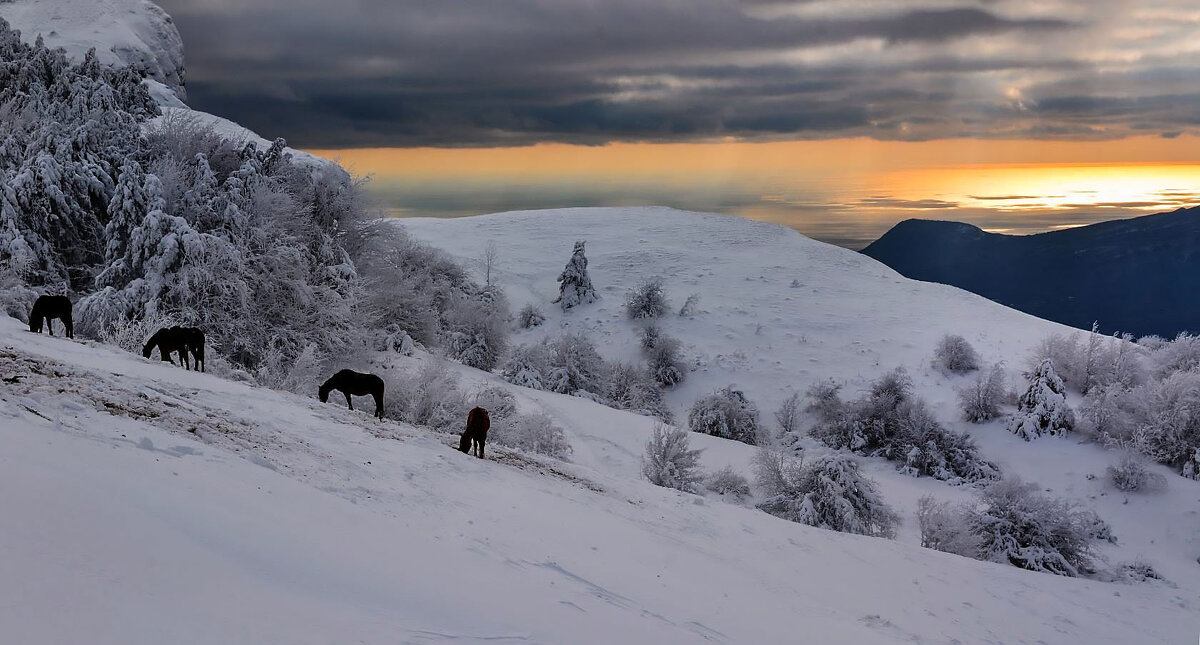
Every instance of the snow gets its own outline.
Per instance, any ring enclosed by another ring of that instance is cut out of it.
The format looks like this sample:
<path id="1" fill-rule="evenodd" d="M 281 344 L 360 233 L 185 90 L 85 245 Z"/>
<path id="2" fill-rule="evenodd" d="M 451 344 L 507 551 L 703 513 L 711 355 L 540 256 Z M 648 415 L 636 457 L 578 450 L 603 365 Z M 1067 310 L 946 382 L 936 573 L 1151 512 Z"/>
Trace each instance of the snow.
<path id="1" fill-rule="evenodd" d="M 87 342 L 29 334 L 15 319 L 0 320 L 0 483 L 8 492 L 0 538 L 0 622 L 13 642 L 178 643 L 474 642 L 488 640 L 547 643 L 676 642 L 977 642 L 1116 643 L 1182 642 L 1198 628 L 1196 592 L 1162 585 L 1123 585 L 1055 577 L 951 556 L 896 541 L 839 534 L 787 522 L 750 509 L 652 486 L 638 478 L 640 446 L 649 434 L 651 421 L 573 397 L 517 389 L 521 407 L 538 406 L 565 424 L 576 449 L 574 464 L 537 460 L 492 446 L 486 462 L 453 451 L 455 439 L 302 397 L 226 381 Z M 746 459 L 748 446 L 695 435 L 706 468 Z M 495 377 L 460 367 L 467 378 L 494 383 Z M 433 358 L 396 358 L 398 370 Z"/>
<path id="2" fill-rule="evenodd" d="M 95 48 L 100 63 L 131 65 L 145 71 L 158 86 L 167 88 L 174 100 L 185 100 L 185 71 L 182 40 L 171 18 L 165 11 L 149 0 L 14 0 L 0 4 L 0 16 L 21 32 L 24 40 L 31 41 L 40 35 L 49 46 L 65 48 L 69 57 L 79 60 L 90 48 Z"/>

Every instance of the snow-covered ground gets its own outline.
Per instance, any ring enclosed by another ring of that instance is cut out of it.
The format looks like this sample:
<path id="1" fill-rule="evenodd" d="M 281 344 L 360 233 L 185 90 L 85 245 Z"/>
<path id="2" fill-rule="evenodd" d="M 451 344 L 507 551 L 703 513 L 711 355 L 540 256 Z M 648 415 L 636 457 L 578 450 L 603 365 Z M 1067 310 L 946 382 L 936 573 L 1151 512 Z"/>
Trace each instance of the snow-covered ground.
<path id="1" fill-rule="evenodd" d="M 782 521 L 757 511 L 652 486 L 631 476 L 631 445 L 644 439 L 649 422 L 584 400 L 545 393 L 530 394 L 568 425 L 577 464 L 557 464 L 495 450 L 485 462 L 450 449 L 453 438 L 370 418 L 370 414 L 182 370 L 92 343 L 36 336 L 9 318 L 0 322 L 0 483 L 8 492 L 0 533 L 0 623 L 11 642 L 180 643 L 506 642 L 979 642 L 1111 643 L 1188 642 L 1200 625 L 1196 593 L 1161 585 L 1121 585 L 1048 576 L 938 553 L 901 542 L 839 534 Z M 697 443 L 718 453 L 729 442 L 697 436 Z"/>

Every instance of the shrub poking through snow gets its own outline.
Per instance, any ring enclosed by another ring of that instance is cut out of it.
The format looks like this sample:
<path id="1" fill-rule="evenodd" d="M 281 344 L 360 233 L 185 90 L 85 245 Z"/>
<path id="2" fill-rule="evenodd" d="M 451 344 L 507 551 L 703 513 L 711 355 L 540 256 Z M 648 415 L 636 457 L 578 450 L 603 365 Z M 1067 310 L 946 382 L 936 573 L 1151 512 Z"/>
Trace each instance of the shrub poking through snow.
<path id="1" fill-rule="evenodd" d="M 1116 567 L 1114 573 L 1114 577 L 1116 581 L 1135 583 L 1148 582 L 1154 580 L 1160 581 L 1164 580 L 1163 576 L 1147 561 L 1142 559 L 1136 559 L 1132 561 L 1119 563 Z"/>
<path id="2" fill-rule="evenodd" d="M 661 333 L 652 348 L 645 351 L 649 372 L 655 381 L 665 387 L 672 387 L 684 381 L 686 377 L 687 369 L 681 356 L 681 343 L 676 339 Z"/>
<path id="3" fill-rule="evenodd" d="M 1154 492 L 1161 491 L 1166 485 L 1166 478 L 1159 473 L 1153 472 L 1142 456 L 1132 451 L 1127 451 L 1121 455 L 1117 462 L 1107 468 L 1108 479 L 1117 490 L 1125 492 Z"/>
<path id="4" fill-rule="evenodd" d="M 843 403 L 838 394 L 838 386 L 830 383 L 820 384 L 809 389 L 810 403 L 806 409 L 818 415 L 818 422 L 808 433 L 830 447 L 849 450 L 867 456 L 876 456 L 900 463 L 899 471 L 915 476 L 928 476 L 957 484 L 997 479 L 1000 471 L 996 465 L 982 458 L 974 442 L 967 434 L 948 431 L 934 418 L 924 402 L 913 395 L 911 381 L 901 368 L 884 375 L 873 384 L 867 397 Z"/>
<path id="5" fill-rule="evenodd" d="M 687 492 L 698 493 L 701 489 L 700 483 L 703 477 L 699 467 L 699 456 L 703 450 L 689 448 L 688 431 L 657 423 L 647 443 L 642 466 L 643 475 L 653 484 Z"/>
<path id="6" fill-rule="evenodd" d="M 539 326 L 544 323 L 546 318 L 542 310 L 534 304 L 531 303 L 524 306 L 518 313 L 517 320 L 519 327 L 523 329 L 528 329 Z"/>
<path id="7" fill-rule="evenodd" d="M 668 308 L 666 296 L 663 286 L 663 277 L 655 276 L 644 280 L 628 294 L 625 303 L 626 316 L 631 319 L 652 319 L 657 318 L 665 314 Z"/>
<path id="8" fill-rule="evenodd" d="M 971 523 L 971 510 L 969 506 L 952 504 L 937 500 L 929 494 L 918 499 L 917 515 L 922 547 L 973 558 L 978 556 L 980 541 L 978 537 L 970 531 Z"/>
<path id="9" fill-rule="evenodd" d="M 964 420 L 974 423 L 979 423 L 999 417 L 1006 394 L 1004 371 L 1000 365 L 996 364 L 988 370 L 977 375 L 971 383 L 958 391 L 958 399 Z"/>
<path id="10" fill-rule="evenodd" d="M 685 301 L 678 311 L 678 315 L 682 317 L 693 317 L 698 311 L 700 297 L 698 293 L 693 293 L 687 297 Z"/>
<path id="11" fill-rule="evenodd" d="M 966 339 L 959 335 L 947 334 L 941 338 L 935 350 L 934 365 L 943 371 L 955 374 L 963 374 L 978 370 L 980 366 L 980 359 L 976 351 Z"/>
<path id="12" fill-rule="evenodd" d="M 563 460 L 569 459 L 572 449 L 563 429 L 554 423 L 550 417 L 542 412 L 533 414 L 516 414 L 493 422 L 489 435 L 489 439 L 499 445 L 531 453 L 544 455 Z"/>
<path id="13" fill-rule="evenodd" d="M 746 477 L 738 473 L 729 465 L 709 475 L 705 480 L 704 487 L 709 491 L 725 497 L 729 497 L 741 501 L 749 497 L 751 493 L 749 483 Z"/>
<path id="14" fill-rule="evenodd" d="M 774 416 L 782 434 L 790 434 L 800 430 L 800 403 L 802 399 L 802 395 L 798 392 L 792 392 L 780 405 L 775 412 Z"/>
<path id="15" fill-rule="evenodd" d="M 756 482 L 768 497 L 756 506 L 765 512 L 787 520 L 836 531 L 889 538 L 894 537 L 899 517 L 882 499 L 873 481 L 862 475 L 855 460 L 847 455 L 831 455 L 818 458 L 807 464 L 791 462 L 777 453 L 762 448 L 756 458 Z"/>
<path id="16" fill-rule="evenodd" d="M 1074 415 L 1067 403 L 1064 384 L 1055 371 L 1053 363 L 1050 359 L 1044 359 L 1029 376 L 1029 385 L 1018 401 L 1018 412 L 1009 420 L 1008 429 L 1027 441 L 1044 434 L 1056 435 L 1065 434 L 1074 428 L 1075 422 Z"/>
<path id="17" fill-rule="evenodd" d="M 554 302 L 559 304 L 564 311 L 580 305 L 593 302 L 599 298 L 593 286 L 587 271 L 588 262 L 585 253 L 585 241 L 577 241 L 574 246 L 572 256 L 558 278 L 560 285 L 560 296 Z"/>
<path id="18" fill-rule="evenodd" d="M 1037 485 L 1014 478 L 994 483 L 982 491 L 983 507 L 972 515 L 971 530 L 979 539 L 979 559 L 1010 564 L 1025 569 L 1068 576 L 1094 572 L 1092 544 L 1106 527 L 1093 512 L 1084 510 L 1073 503 L 1051 498 L 1039 492 Z"/>
<path id="19" fill-rule="evenodd" d="M 688 415 L 688 427 L 691 431 L 734 440 L 753 445 L 758 444 L 758 411 L 755 405 L 747 399 L 744 393 L 735 389 L 731 385 L 713 392 L 696 401 L 691 408 Z"/>
<path id="20" fill-rule="evenodd" d="M 604 389 L 604 404 L 614 408 L 634 412 L 641 415 L 654 417 L 666 423 L 671 423 L 673 415 L 665 400 L 661 389 L 647 370 L 636 366 L 620 363 L 608 365 Z"/>
<path id="21" fill-rule="evenodd" d="M 414 425 L 428 427 L 444 432 L 458 433 L 462 431 L 470 406 L 466 394 L 461 390 L 458 377 L 443 361 L 430 361 L 415 373 L 398 376 L 385 373 L 385 413 L 389 418 L 398 419 Z"/>

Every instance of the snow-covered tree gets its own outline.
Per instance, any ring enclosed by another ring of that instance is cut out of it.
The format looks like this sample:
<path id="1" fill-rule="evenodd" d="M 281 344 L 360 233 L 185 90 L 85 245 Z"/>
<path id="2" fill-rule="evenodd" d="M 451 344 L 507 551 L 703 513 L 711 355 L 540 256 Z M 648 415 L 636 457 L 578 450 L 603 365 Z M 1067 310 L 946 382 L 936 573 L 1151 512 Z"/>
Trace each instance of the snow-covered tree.
<path id="1" fill-rule="evenodd" d="M 736 471 L 729 465 L 712 473 L 704 481 L 704 489 L 723 497 L 727 497 L 739 502 L 749 497 L 751 493 L 750 486 L 747 478 Z"/>
<path id="2" fill-rule="evenodd" d="M 972 516 L 971 531 L 979 540 L 979 559 L 1011 564 L 1021 568 L 1067 576 L 1076 576 L 1094 571 L 1092 544 L 1098 535 L 1107 531 L 1095 514 L 1072 503 L 1050 498 L 1039 492 L 1037 485 L 1014 478 L 996 482 L 985 489 L 982 495 L 983 507 Z"/>
<path id="3" fill-rule="evenodd" d="M 1045 358 L 1029 376 L 1029 386 L 1019 399 L 1017 413 L 1009 420 L 1008 430 L 1028 441 L 1044 434 L 1056 435 L 1065 434 L 1073 429 L 1075 424 L 1074 414 L 1067 403 L 1064 384 L 1055 371 L 1053 361 Z"/>
<path id="4" fill-rule="evenodd" d="M 988 370 L 977 375 L 973 381 L 958 391 L 958 398 L 961 411 L 965 420 L 974 423 L 982 422 L 999 417 L 1001 412 L 1001 406 L 1006 396 L 1005 376 L 1001 365 L 997 364 Z"/>
<path id="5" fill-rule="evenodd" d="M 681 344 L 677 339 L 660 332 L 652 332 L 653 327 L 647 327 L 642 339 L 643 352 L 646 357 L 649 371 L 655 381 L 665 387 L 672 387 L 684 381 L 687 373 L 687 367 L 681 357 Z"/>
<path id="6" fill-rule="evenodd" d="M 689 410 L 688 419 L 688 427 L 691 431 L 734 440 L 753 445 L 758 444 L 759 418 L 758 408 L 739 390 L 730 385 L 715 391 L 697 400 Z"/>
<path id="7" fill-rule="evenodd" d="M 1157 492 L 1166 487 L 1166 478 L 1159 473 L 1153 472 L 1143 456 L 1133 451 L 1125 451 L 1113 465 L 1109 466 L 1106 470 L 1110 483 L 1118 490 L 1124 492 Z"/>
<path id="8" fill-rule="evenodd" d="M 699 466 L 699 457 L 702 450 L 689 448 L 688 431 L 657 423 L 646 446 L 642 464 L 642 473 L 650 482 L 658 486 L 672 488 L 686 492 L 700 493 L 703 476 Z"/>
<path id="9" fill-rule="evenodd" d="M 837 454 L 821 457 L 807 464 L 795 465 L 786 464 L 784 458 L 768 453 L 766 458 L 759 457 L 758 482 L 768 497 L 756 506 L 761 510 L 787 520 L 836 531 L 889 538 L 893 537 L 900 517 L 885 503 L 874 482 L 860 473 L 857 462 L 849 456 Z"/>
<path id="10" fill-rule="evenodd" d="M 668 308 L 668 304 L 661 276 L 655 276 L 643 280 L 633 289 L 628 293 L 625 304 L 626 315 L 631 319 L 650 319 L 657 318 L 665 314 Z"/>
<path id="11" fill-rule="evenodd" d="M 794 391 L 788 395 L 775 411 L 774 416 L 782 434 L 790 434 L 799 431 L 800 427 L 800 404 L 803 396 L 798 392 Z"/>
<path id="12" fill-rule="evenodd" d="M 523 329 L 529 329 L 539 326 L 544 323 L 546 318 L 544 312 L 534 304 L 530 303 L 525 305 L 520 311 L 517 316 L 518 326 Z"/>
<path id="13" fill-rule="evenodd" d="M 934 362 L 935 366 L 944 371 L 955 374 L 964 374 L 980 369 L 980 359 L 974 348 L 966 339 L 959 335 L 947 334 L 940 339 L 936 348 Z"/>
<path id="14" fill-rule="evenodd" d="M 563 429 L 544 413 L 518 414 L 502 417 L 494 421 L 489 432 L 489 439 L 499 445 L 530 453 L 544 455 L 563 460 L 570 458 L 572 449 Z"/>
<path id="15" fill-rule="evenodd" d="M 574 246 L 572 256 L 558 278 L 560 285 L 560 296 L 554 301 L 560 305 L 564 311 L 580 305 L 593 302 L 599 298 L 593 286 L 587 270 L 588 261 L 585 255 L 585 241 L 577 241 Z"/>
<path id="16" fill-rule="evenodd" d="M 663 392 L 647 370 L 631 365 L 620 363 L 607 365 L 606 383 L 602 393 L 609 406 L 657 418 L 668 424 L 672 421 L 672 413 L 663 396 Z"/>

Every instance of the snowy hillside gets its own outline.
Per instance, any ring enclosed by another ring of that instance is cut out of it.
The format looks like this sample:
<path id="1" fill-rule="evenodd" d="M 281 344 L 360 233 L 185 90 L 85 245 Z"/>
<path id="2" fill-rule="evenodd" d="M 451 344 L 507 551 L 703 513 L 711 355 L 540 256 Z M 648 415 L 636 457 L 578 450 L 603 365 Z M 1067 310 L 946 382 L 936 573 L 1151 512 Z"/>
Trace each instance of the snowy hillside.
<path id="1" fill-rule="evenodd" d="M 1197 596 L 1168 586 L 1130 586 L 1062 578 L 964 559 L 892 541 L 839 534 L 783 521 L 756 511 L 650 486 L 629 476 L 620 445 L 646 432 L 647 421 L 575 398 L 539 393 L 537 397 L 567 420 L 579 463 L 553 465 L 501 451 L 483 462 L 448 448 L 451 439 L 299 397 L 192 373 L 94 344 L 29 334 L 13 319 L 0 320 L 1 483 L 10 492 L 0 533 L 0 622 L 13 642 L 178 643 L 479 642 L 795 642 L 799 637 L 825 642 L 1022 642 L 1077 643 L 1187 642 L 1196 630 Z"/>
<path id="2" fill-rule="evenodd" d="M 183 44 L 178 31 L 169 15 L 150 0 L 12 0 L 0 4 L 0 17 L 6 20 L 29 41 L 41 35 L 48 46 L 64 48 L 71 58 L 81 58 L 90 49 L 95 47 L 100 63 L 130 65 L 145 72 L 150 78 L 166 87 L 177 99 L 186 100 Z"/>
<path id="3" fill-rule="evenodd" d="M 184 46 L 171 17 L 159 6 L 148 0 L 12 0 L 0 3 L 0 17 L 21 32 L 22 40 L 31 42 L 40 35 L 49 46 L 64 48 L 71 59 L 80 60 L 89 49 L 95 48 L 100 63 L 130 65 L 146 74 L 150 93 L 163 110 L 165 118 L 172 114 L 187 115 L 231 140 L 255 143 L 260 150 L 268 148 L 271 141 L 227 119 L 189 108 L 186 104 Z M 295 161 L 317 170 L 346 174 L 338 165 L 300 150 L 287 148 Z"/>

